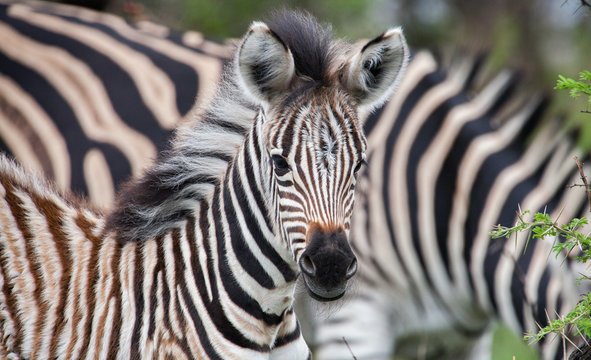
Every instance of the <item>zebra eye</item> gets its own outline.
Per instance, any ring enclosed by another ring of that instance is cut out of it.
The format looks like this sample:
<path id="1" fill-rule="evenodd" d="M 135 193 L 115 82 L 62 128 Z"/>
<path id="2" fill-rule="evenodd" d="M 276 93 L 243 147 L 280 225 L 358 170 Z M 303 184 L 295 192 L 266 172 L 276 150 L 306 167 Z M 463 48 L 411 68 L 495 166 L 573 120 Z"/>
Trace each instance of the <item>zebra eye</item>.
<path id="1" fill-rule="evenodd" d="M 283 156 L 279 155 L 272 155 L 271 160 L 272 158 L 273 165 L 276 171 L 280 172 L 285 173 L 290 169 L 289 165 L 287 161 Z"/>
<path id="2" fill-rule="evenodd" d="M 358 162 L 354 169 L 354 174 L 357 174 L 360 169 L 361 169 L 362 165 L 366 165 L 367 167 L 367 162 L 364 160 L 362 160 Z"/>

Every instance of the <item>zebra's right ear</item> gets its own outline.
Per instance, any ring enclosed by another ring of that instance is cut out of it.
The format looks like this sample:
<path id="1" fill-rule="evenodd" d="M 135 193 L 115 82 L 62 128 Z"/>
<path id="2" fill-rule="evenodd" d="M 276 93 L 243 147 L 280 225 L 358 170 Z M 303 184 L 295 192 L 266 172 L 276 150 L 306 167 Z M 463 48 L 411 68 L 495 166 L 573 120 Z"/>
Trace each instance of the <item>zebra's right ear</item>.
<path id="1" fill-rule="evenodd" d="M 349 61 L 349 65 L 342 77 L 343 84 L 363 108 L 371 110 L 386 101 L 399 83 L 408 62 L 409 51 L 401 28 L 392 28 L 374 39 L 366 43 L 359 52 L 353 54 Z"/>
<path id="2" fill-rule="evenodd" d="M 266 24 L 259 22 L 254 22 L 245 36 L 239 48 L 236 61 L 242 81 L 248 92 L 257 100 L 268 103 L 274 99 L 277 95 L 287 90 L 295 74 L 295 69 L 294 60 L 291 52 L 278 36 L 273 33 Z"/>

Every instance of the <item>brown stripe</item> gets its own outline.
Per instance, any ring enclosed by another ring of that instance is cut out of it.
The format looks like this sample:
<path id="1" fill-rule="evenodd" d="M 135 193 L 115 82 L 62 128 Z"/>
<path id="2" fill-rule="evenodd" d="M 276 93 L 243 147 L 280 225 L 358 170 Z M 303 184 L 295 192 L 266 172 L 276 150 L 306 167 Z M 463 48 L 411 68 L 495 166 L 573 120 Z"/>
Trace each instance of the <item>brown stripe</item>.
<path id="1" fill-rule="evenodd" d="M 92 310 L 94 306 L 93 297 L 93 289 L 91 277 L 94 272 L 95 260 L 97 255 L 98 239 L 93 235 L 92 230 L 93 224 L 85 218 L 84 214 L 79 211 L 74 219 L 75 224 L 83 235 L 85 241 L 91 245 L 91 247 L 86 254 L 78 254 L 81 256 L 86 255 L 90 255 L 89 259 L 86 263 L 86 267 L 80 270 L 79 276 L 84 276 L 85 272 L 87 277 L 86 287 L 83 289 L 78 286 L 76 297 L 77 301 L 73 304 L 75 308 L 73 316 L 73 337 L 67 350 L 65 358 L 74 358 L 73 350 L 78 340 L 78 329 L 83 329 L 88 328 L 88 324 L 92 322 Z M 83 343 L 82 350 L 87 346 L 90 336 L 90 331 L 86 331 L 81 334 Z M 86 298 L 85 310 L 86 312 L 86 319 L 84 319 L 84 310 L 80 311 L 79 301 L 85 296 Z"/>
<path id="2" fill-rule="evenodd" d="M 106 291 L 105 287 L 96 290 L 96 297 L 104 295 L 104 310 L 97 321 L 96 334 L 90 334 L 94 335 L 96 343 L 91 346 L 94 346 L 94 358 L 99 360 L 99 355 L 103 349 L 101 347 L 104 337 L 109 335 L 105 333 L 106 322 L 110 309 L 110 298 L 113 294 L 112 290 L 115 280 L 115 274 L 113 274 L 112 262 L 117 261 L 113 258 L 118 256 L 117 255 L 109 252 L 104 252 L 102 258 L 98 259 L 101 262 L 111 263 L 110 269 L 99 264 L 99 272 L 103 272 L 100 274 L 103 278 L 103 283 L 99 283 L 99 287 L 108 286 L 109 278 L 111 276 L 111 282 L 109 290 L 109 294 L 99 294 Z M 114 242 L 109 244 L 116 247 L 110 251 L 117 251 L 117 246 Z M 99 315 L 96 313 L 95 317 Z M 113 256 L 110 259 L 109 256 Z"/>
<path id="3" fill-rule="evenodd" d="M 141 359 L 139 339 L 141 338 L 141 333 L 143 326 L 144 312 L 146 304 L 146 299 L 144 295 L 144 281 L 145 277 L 144 266 L 145 262 L 143 248 L 144 243 L 136 245 L 134 280 L 134 303 L 136 314 L 133 326 L 131 329 L 131 334 L 130 355 L 131 359 Z"/>
<path id="4" fill-rule="evenodd" d="M 35 297 L 37 298 L 39 311 L 34 335 L 33 350 L 32 348 L 31 358 L 36 358 L 40 355 L 41 347 L 44 341 L 42 340 L 44 326 L 47 321 L 49 314 L 50 303 L 43 298 L 42 291 L 48 287 L 47 283 L 44 281 L 41 273 L 48 270 L 40 258 L 36 256 L 32 248 L 34 244 L 38 245 L 36 241 L 32 237 L 29 241 L 25 236 L 25 244 L 27 251 L 27 256 L 33 264 L 31 271 L 34 274 L 35 282 L 37 286 L 35 290 Z M 40 281 L 44 285 L 37 285 Z"/>
<path id="5" fill-rule="evenodd" d="M 157 252 L 160 261 L 161 259 L 161 268 L 162 290 L 160 297 L 162 302 L 163 324 L 165 328 L 171 333 L 173 333 L 172 326 L 170 322 L 170 313 L 168 304 L 170 303 L 171 297 L 175 295 L 170 293 L 167 278 L 166 255 L 165 241 L 171 241 L 168 236 L 163 236 L 159 238 Z M 156 334 L 159 338 L 159 333 L 157 330 Z M 156 324 L 156 328 L 159 328 L 158 324 Z M 157 285 L 157 280 L 154 284 Z"/>
<path id="6" fill-rule="evenodd" d="M 112 326 L 107 359 L 115 359 L 117 355 L 120 334 L 122 322 L 121 311 L 122 311 L 121 306 L 122 290 L 119 267 L 123 251 L 122 250 L 123 245 L 117 243 L 114 257 L 111 265 L 111 269 L 113 276 L 113 281 L 109 298 L 115 298 L 114 311 L 112 319 Z"/>
<path id="7" fill-rule="evenodd" d="M 4 112 L 6 117 L 5 126 L 9 126 L 8 122 L 17 127 L 18 131 L 28 140 L 23 143 L 19 143 L 11 137 L 7 136 L 4 130 L 0 131 L 6 142 L 12 141 L 15 146 L 11 146 L 14 154 L 23 164 L 28 164 L 33 161 L 39 163 L 38 170 L 43 170 L 46 175 L 55 181 L 62 190 L 68 189 L 70 185 L 70 158 L 65 140 L 54 122 L 34 98 L 10 78 L 0 75 L 0 99 L 5 104 L 0 104 L 0 112 Z M 30 148 L 31 155 L 25 154 L 23 147 Z"/>
<path id="8" fill-rule="evenodd" d="M 178 299 L 177 292 L 177 287 L 179 286 L 183 287 L 185 280 L 184 276 L 185 268 L 185 263 L 183 257 L 181 248 L 181 244 L 182 238 L 179 229 L 174 229 L 172 233 L 172 237 L 173 241 L 172 246 L 173 256 L 175 263 L 175 284 L 172 296 L 174 296 L 176 300 L 175 313 L 176 311 L 176 317 L 179 323 L 179 326 L 182 331 L 186 326 L 186 322 Z"/>
<path id="9" fill-rule="evenodd" d="M 8 295 L 11 288 L 7 283 L 5 274 L 4 269 L 4 265 L 0 257 L 0 278 L 2 281 L 2 293 L 5 301 L 0 303 L 5 309 L 9 314 L 5 317 L 4 316 L 0 317 L 0 321 L 2 322 L 3 332 L 8 326 L 16 328 L 16 321 L 12 315 L 16 314 L 16 310 L 12 303 Z M 0 358 L 4 358 L 7 357 L 6 353 L 10 352 L 12 348 L 13 339 L 9 337 L 14 335 L 12 334 L 2 333 L 2 337 L 0 343 Z M 4 254 L 4 246 L 3 242 L 0 242 L 0 252 Z"/>
<path id="10" fill-rule="evenodd" d="M 0 136 L 7 145 L 17 160 L 28 166 L 32 166 L 38 170 L 42 170 L 48 177 L 53 179 L 55 175 L 50 165 L 51 161 L 46 150 L 42 145 L 42 141 L 33 130 L 21 112 L 8 101 L 0 91 Z"/>
<path id="11" fill-rule="evenodd" d="M 16 190 L 12 184 L 6 183 L 6 179 L 0 179 L 3 184 L 6 191 L 5 198 L 13 215 L 16 223 L 23 236 L 22 241 L 24 244 L 27 259 L 30 263 L 35 257 L 34 252 L 31 247 L 33 236 L 29 230 L 27 222 L 27 212 L 22 208 L 23 204 L 20 198 L 14 192 Z M 39 307 L 39 301 L 41 298 L 41 289 L 42 277 L 37 270 L 39 270 L 37 266 L 29 266 L 29 271 L 33 278 L 35 285 L 34 295 L 37 301 L 36 307 Z M 10 295 L 12 292 L 12 287 L 8 285 L 9 279 L 5 278 L 5 291 L 8 305 L 14 309 L 18 309 L 17 299 L 13 299 Z M 20 348 L 24 340 L 21 331 L 20 324 L 15 324 L 16 332 L 16 337 L 15 348 Z M 40 317 L 35 326 L 35 343 L 39 343 L 39 335 Z M 16 315 L 19 313 L 15 312 L 12 314 Z M 24 314 L 25 317 L 31 314 Z"/>
<path id="12" fill-rule="evenodd" d="M 14 334 L 3 334 L 3 341 L 5 341 L 4 338 L 8 335 L 13 337 L 15 344 L 15 348 L 17 348 L 21 338 L 21 330 L 20 325 L 17 318 L 18 310 L 18 306 L 17 301 L 12 295 L 12 291 L 13 287 L 8 281 L 3 271 L 6 266 L 5 262 L 4 257 L 0 257 L 0 270 L 2 271 L 4 280 L 2 291 L 5 297 L 6 302 L 2 305 L 6 307 L 7 312 L 8 312 L 12 315 L 15 332 Z M 0 242 L 0 252 L 5 255 L 5 247 L 3 242 Z M 9 350 L 13 350 L 11 347 Z"/>
<path id="13" fill-rule="evenodd" d="M 85 235 L 86 238 L 94 245 L 90 253 L 89 266 L 86 296 L 87 306 L 89 314 L 86 320 L 85 328 L 84 341 L 82 345 L 82 353 L 80 354 L 80 358 L 85 358 L 87 354 L 92 331 L 92 325 L 96 302 L 96 295 L 98 294 L 99 274 L 98 260 L 101 240 L 94 235 L 93 230 L 95 226 L 87 217 L 80 213 L 76 219 L 76 223 Z"/>
<path id="14" fill-rule="evenodd" d="M 67 299 L 72 272 L 71 266 L 72 262 L 68 249 L 68 236 L 64 231 L 62 217 L 65 216 L 61 208 L 49 200 L 41 196 L 35 194 L 31 197 L 38 209 L 45 217 L 47 221 L 49 231 L 53 237 L 63 270 L 62 277 L 60 284 L 60 295 L 59 304 L 56 310 L 56 314 L 63 316 Z M 64 318 L 57 320 L 57 326 L 52 338 L 50 349 L 50 353 L 52 358 L 57 356 L 58 347 L 61 333 L 64 329 L 66 322 Z"/>

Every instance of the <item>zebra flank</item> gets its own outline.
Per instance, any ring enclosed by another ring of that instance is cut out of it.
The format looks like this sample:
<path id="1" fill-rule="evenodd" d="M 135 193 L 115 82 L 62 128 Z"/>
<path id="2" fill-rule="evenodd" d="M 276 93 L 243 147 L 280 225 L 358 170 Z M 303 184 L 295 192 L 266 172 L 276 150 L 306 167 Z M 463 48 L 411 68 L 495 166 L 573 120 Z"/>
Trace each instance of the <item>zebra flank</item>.
<path id="1" fill-rule="evenodd" d="M 255 21 L 237 47 L 232 64 L 223 75 L 216 95 L 192 123 L 179 128 L 169 148 L 144 175 L 124 186 L 112 211 L 105 215 L 22 170 L 4 155 L 0 159 L 0 356 L 11 358 L 61 359 L 140 359 L 160 358 L 191 359 L 311 359 L 293 308 L 296 280 L 300 274 L 310 296 L 323 302 L 342 298 L 357 269 L 357 260 L 349 244 L 356 175 L 366 156 L 366 141 L 359 115 L 377 107 L 393 92 L 406 68 L 408 52 L 401 29 L 391 29 L 363 46 L 355 46 L 332 38 L 330 32 L 307 13 L 284 12 L 267 24 Z"/>

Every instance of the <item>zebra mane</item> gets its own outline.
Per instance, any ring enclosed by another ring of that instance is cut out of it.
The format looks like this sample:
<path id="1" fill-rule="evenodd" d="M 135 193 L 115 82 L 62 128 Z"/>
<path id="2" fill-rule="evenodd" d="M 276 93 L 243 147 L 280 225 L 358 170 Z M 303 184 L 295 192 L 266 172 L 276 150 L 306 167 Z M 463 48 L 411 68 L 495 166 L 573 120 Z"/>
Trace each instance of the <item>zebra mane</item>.
<path id="1" fill-rule="evenodd" d="M 297 11 L 286 11 L 274 13 L 268 24 L 270 29 L 285 45 L 292 53 L 294 60 L 296 71 L 300 76 L 311 80 L 317 83 L 327 83 L 329 74 L 331 60 L 334 56 L 331 45 L 332 41 L 332 30 L 330 26 L 322 26 L 317 21 L 310 13 Z"/>
<path id="2" fill-rule="evenodd" d="M 246 99 L 234 81 L 233 69 L 226 69 L 213 102 L 206 108 L 201 116 L 195 118 L 192 124 L 178 128 L 169 148 L 161 154 L 155 165 L 139 179 L 125 184 L 119 194 L 114 212 L 107 219 L 107 231 L 115 230 L 120 242 L 135 241 L 160 235 L 170 228 L 178 225 L 189 215 L 199 209 L 200 202 L 207 199 L 211 196 L 216 185 L 220 182 L 230 163 L 235 156 L 253 122 L 256 115 L 256 107 Z"/>
<path id="3" fill-rule="evenodd" d="M 240 76 L 237 61 L 232 61 L 225 69 L 216 94 L 212 101 L 191 124 L 178 129 L 169 149 L 161 154 L 155 165 L 140 178 L 123 186 L 117 198 L 115 209 L 107 219 L 106 231 L 115 231 L 120 242 L 136 241 L 161 235 L 170 228 L 180 225 L 187 216 L 194 213 L 200 206 L 200 202 L 211 197 L 215 187 L 221 180 L 244 140 L 245 136 L 251 128 L 260 105 L 254 103 L 238 80 Z M 321 27 L 312 16 L 306 13 L 285 12 L 276 15 L 271 21 L 271 30 L 291 49 L 296 65 L 296 71 L 302 76 L 317 82 L 324 82 L 329 67 L 331 36 L 331 29 Z M 234 60 L 238 57 L 234 50 Z"/>

